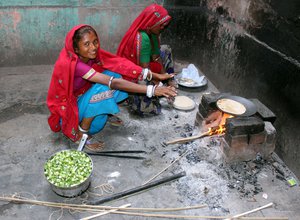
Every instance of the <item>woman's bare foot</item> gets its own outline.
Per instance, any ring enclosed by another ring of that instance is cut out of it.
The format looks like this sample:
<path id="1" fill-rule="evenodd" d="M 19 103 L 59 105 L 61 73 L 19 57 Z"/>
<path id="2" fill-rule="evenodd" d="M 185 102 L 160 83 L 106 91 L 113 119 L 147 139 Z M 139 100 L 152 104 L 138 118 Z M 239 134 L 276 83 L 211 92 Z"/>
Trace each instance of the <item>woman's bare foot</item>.
<path id="1" fill-rule="evenodd" d="M 85 148 L 88 149 L 88 150 L 93 152 L 97 152 L 101 151 L 104 147 L 104 142 L 99 141 L 94 138 L 90 136 L 89 136 L 87 140 L 83 149 Z M 79 144 L 80 141 L 83 134 L 83 133 L 79 131 L 79 136 L 78 141 L 74 142 L 77 144 Z"/>
<path id="2" fill-rule="evenodd" d="M 117 126 L 118 127 L 123 125 L 124 124 L 122 120 L 122 119 L 115 115 L 108 115 L 108 121 L 107 119 L 108 123 L 109 123 L 114 126 Z"/>
<path id="3" fill-rule="evenodd" d="M 88 139 L 85 146 L 86 146 L 86 147 L 89 151 L 96 152 L 101 152 L 101 151 L 104 147 L 104 142 L 96 140 L 94 140 L 96 139 L 92 137 Z"/>

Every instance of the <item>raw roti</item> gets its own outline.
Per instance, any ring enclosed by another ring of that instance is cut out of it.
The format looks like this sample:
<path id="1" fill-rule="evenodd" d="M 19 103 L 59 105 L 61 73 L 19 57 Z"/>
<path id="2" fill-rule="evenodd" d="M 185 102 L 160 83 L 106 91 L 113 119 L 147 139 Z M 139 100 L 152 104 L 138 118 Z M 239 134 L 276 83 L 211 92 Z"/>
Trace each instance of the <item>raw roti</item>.
<path id="1" fill-rule="evenodd" d="M 179 79 L 180 83 L 181 83 L 187 86 L 191 86 L 197 83 L 192 79 L 186 78 L 181 78 Z"/>
<path id="2" fill-rule="evenodd" d="M 220 110 L 227 113 L 237 115 L 241 115 L 245 113 L 246 111 L 246 109 L 244 105 L 234 100 L 230 99 L 222 98 L 224 99 L 220 99 L 217 101 L 217 105 Z"/>
<path id="3" fill-rule="evenodd" d="M 193 100 L 186 96 L 176 96 L 173 104 L 174 107 L 181 110 L 192 110 L 195 106 L 195 102 Z"/>

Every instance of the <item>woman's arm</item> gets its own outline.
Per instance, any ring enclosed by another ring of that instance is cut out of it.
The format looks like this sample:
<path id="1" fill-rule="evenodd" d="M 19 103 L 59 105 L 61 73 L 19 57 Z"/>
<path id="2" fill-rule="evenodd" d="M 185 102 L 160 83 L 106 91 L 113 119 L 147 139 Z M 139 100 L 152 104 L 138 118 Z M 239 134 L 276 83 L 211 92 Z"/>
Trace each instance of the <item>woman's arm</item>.
<path id="1" fill-rule="evenodd" d="M 148 64 L 147 66 L 144 62 L 142 65 L 141 63 L 141 67 L 143 67 L 143 71 L 145 71 L 147 68 L 146 74 L 148 75 L 145 77 L 144 78 L 149 80 L 150 82 L 153 78 L 153 80 L 158 81 L 162 81 L 170 79 L 174 77 L 174 74 L 170 74 L 166 73 L 162 74 L 163 73 L 157 73 L 153 72 L 149 69 Z"/>
<path id="2" fill-rule="evenodd" d="M 111 81 L 111 77 L 107 75 L 98 72 L 92 76 L 89 80 L 89 81 L 102 84 L 107 85 L 112 89 L 124 90 L 124 91 L 132 93 L 136 93 L 147 94 L 147 86 L 134 83 L 131 82 L 120 78 L 113 78 Z M 172 87 L 167 87 L 161 86 L 163 87 L 155 87 L 153 91 L 155 91 L 153 95 L 158 96 L 173 97 L 177 95 L 177 94 L 176 90 Z M 148 91 L 150 87 L 148 85 Z"/>

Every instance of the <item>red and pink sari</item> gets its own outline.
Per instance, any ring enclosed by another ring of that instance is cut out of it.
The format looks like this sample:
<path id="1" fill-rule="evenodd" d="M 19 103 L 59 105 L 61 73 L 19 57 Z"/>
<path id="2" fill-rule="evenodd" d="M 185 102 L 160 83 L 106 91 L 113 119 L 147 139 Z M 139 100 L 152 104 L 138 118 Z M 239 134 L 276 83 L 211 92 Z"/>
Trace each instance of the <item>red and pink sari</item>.
<path id="1" fill-rule="evenodd" d="M 72 140 L 76 141 L 78 137 L 79 113 L 77 100 L 80 95 L 84 94 L 91 88 L 92 84 L 88 81 L 74 92 L 74 80 L 76 67 L 79 59 L 73 48 L 73 37 L 76 30 L 87 25 L 79 25 L 72 28 L 68 33 L 65 40 L 65 46 L 61 51 L 55 64 L 48 92 L 47 103 L 50 113 L 48 120 L 49 125 L 52 131 L 57 132 L 61 131 Z M 136 65 L 127 59 L 119 57 L 99 48 L 96 60 L 99 61 L 91 67 L 98 72 L 102 72 L 108 70 L 128 77 L 134 79 L 140 76 L 142 72 L 142 68 Z"/>
<path id="2" fill-rule="evenodd" d="M 151 28 L 162 25 L 166 25 L 170 22 L 171 18 L 168 13 L 166 9 L 161 6 L 157 4 L 151 4 L 142 11 L 139 16 L 135 19 L 130 27 L 127 31 L 122 40 L 117 51 L 117 55 L 128 59 L 138 65 L 140 64 L 139 57 L 140 59 L 140 51 L 142 43 L 141 38 L 139 31 L 145 31 L 148 33 Z M 149 66 L 153 72 L 160 73 L 162 66 L 159 62 L 150 62 Z M 160 37 L 156 36 L 158 38 Z"/>

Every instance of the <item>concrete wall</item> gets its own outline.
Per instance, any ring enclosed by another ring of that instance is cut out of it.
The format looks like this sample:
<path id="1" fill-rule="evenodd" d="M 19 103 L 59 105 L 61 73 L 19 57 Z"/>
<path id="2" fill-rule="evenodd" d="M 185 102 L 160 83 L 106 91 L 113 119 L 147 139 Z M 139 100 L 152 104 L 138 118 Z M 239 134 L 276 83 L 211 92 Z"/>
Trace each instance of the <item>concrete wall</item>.
<path id="1" fill-rule="evenodd" d="M 300 20 L 300 0 L 277 1 L 273 0 L 191 0 L 187 1 L 171 0 L 165 0 L 164 4 L 174 18 L 168 29 L 164 32 L 163 42 L 169 43 L 173 48 L 175 58 L 189 61 L 197 64 L 200 68 L 217 87 L 221 92 L 227 92 L 249 98 L 257 98 L 272 110 L 278 116 L 275 125 L 278 133 L 277 138 L 276 151 L 291 169 L 300 177 L 300 101 Z"/>
<path id="2" fill-rule="evenodd" d="M 115 52 L 122 37 L 132 21 L 144 7 L 153 2 L 162 3 L 162 1 L 140 0 L 68 0 L 69 1 L 61 0 L 0 0 L 0 66 L 26 65 L 43 64 L 51 64 L 55 62 L 59 52 L 63 46 L 66 33 L 76 24 L 85 23 L 94 26 L 100 36 L 102 47 L 108 51 Z"/>

